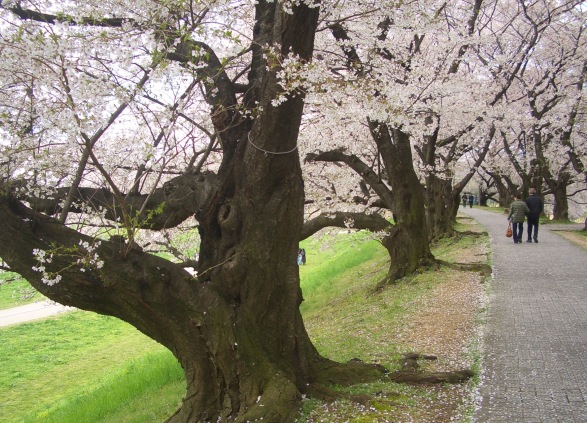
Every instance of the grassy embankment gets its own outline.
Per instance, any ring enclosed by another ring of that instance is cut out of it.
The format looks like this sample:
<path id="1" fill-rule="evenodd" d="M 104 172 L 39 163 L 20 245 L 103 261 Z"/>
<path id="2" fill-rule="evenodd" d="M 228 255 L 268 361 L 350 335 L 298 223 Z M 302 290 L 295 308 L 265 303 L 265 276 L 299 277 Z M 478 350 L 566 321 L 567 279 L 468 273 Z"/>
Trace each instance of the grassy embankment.
<path id="1" fill-rule="evenodd" d="M 128 325 L 115 319 L 79 311 L 38 322 L 0 329 L 2 365 L 0 369 L 0 414 L 3 422 L 55 422 L 64 423 L 117 422 L 160 422 L 176 409 L 183 393 L 184 384 L 180 367 L 169 352 Z M 372 289 L 385 274 L 387 263 L 386 253 L 376 241 L 366 241 L 362 235 L 339 235 L 325 239 L 314 239 L 304 243 L 309 263 L 300 269 L 303 291 L 305 300 L 301 307 L 309 333 L 320 352 L 331 359 L 345 361 L 354 358 L 378 362 L 391 368 L 397 367 L 397 359 L 406 347 L 393 336 L 418 298 L 431 292 L 444 280 L 450 279 L 452 270 L 443 270 L 407 279 L 376 295 Z M 385 398 L 375 402 L 370 409 L 358 409 L 354 403 L 342 402 L 331 408 L 313 400 L 306 401 L 300 422 L 341 421 L 367 422 L 385 421 L 398 413 L 416 418 L 421 411 L 419 401 L 436 402 L 437 390 L 382 383 L 352 387 L 354 393 L 386 392 Z M 487 241 L 465 238 L 457 243 L 440 245 L 436 252 L 437 256 L 450 257 L 474 243 Z"/>
<path id="2" fill-rule="evenodd" d="M 12 273 L 0 271 L 0 310 L 23 305 L 36 301 L 42 298 L 42 295 L 36 291 L 24 280 Z"/>

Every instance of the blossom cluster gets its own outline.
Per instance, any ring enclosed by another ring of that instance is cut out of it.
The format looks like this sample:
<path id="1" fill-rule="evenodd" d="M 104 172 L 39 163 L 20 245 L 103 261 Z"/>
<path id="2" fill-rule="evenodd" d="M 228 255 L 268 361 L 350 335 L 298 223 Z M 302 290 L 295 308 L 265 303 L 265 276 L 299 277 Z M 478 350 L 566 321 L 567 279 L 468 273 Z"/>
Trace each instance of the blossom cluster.
<path id="1" fill-rule="evenodd" d="M 67 269 L 77 267 L 81 272 L 85 272 L 90 269 L 100 270 L 104 267 L 104 262 L 99 256 L 97 250 L 101 243 L 98 240 L 91 242 L 80 240 L 78 245 L 71 247 L 53 247 L 48 250 L 33 248 L 33 255 L 38 264 L 31 269 L 42 274 L 42 282 L 49 286 L 52 286 L 58 283 L 63 279 L 62 272 Z M 56 270 L 49 271 L 46 266 L 55 262 L 56 258 L 65 259 L 67 263 Z"/>
<path id="2" fill-rule="evenodd" d="M 45 263 L 46 264 L 52 263 L 53 259 L 53 254 L 51 253 L 47 254 L 46 250 L 38 249 L 33 249 L 33 255 L 36 259 L 40 265 L 32 267 L 32 270 L 42 273 L 42 282 L 48 286 L 52 286 L 61 281 L 62 275 L 52 272 L 48 272 L 45 267 Z"/>

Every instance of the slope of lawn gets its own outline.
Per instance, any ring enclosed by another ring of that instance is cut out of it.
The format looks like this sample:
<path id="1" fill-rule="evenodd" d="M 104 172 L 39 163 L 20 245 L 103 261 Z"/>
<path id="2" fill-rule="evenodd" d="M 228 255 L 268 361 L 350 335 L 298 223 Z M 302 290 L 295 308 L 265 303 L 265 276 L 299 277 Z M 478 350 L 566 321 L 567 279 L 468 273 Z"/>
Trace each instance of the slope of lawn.
<path id="1" fill-rule="evenodd" d="M 3 364 L 0 368 L 0 415 L 5 423 L 30 422 L 88 423 L 95 422 L 161 422 L 178 407 L 185 389 L 181 368 L 169 352 L 125 323 L 113 318 L 80 311 L 38 322 L 0 329 L 0 354 Z M 433 290 L 441 281 L 451 277 L 450 271 L 433 272 L 407 279 L 382 292 L 376 293 L 372 290 L 386 273 L 389 258 L 381 245 L 364 234 L 340 234 L 311 238 L 301 244 L 307 253 L 307 264 L 299 268 L 304 299 L 301 308 L 308 331 L 318 350 L 327 357 L 342 362 L 355 358 L 380 363 L 392 369 L 397 368 L 400 353 L 405 352 L 401 342 L 392 335 L 416 299 Z M 420 402 L 435 403 L 437 393 L 433 390 L 381 382 L 376 384 L 353 386 L 350 391 L 357 394 L 379 392 L 393 393 L 393 401 L 387 395 L 366 409 L 357 408 L 356 404 L 342 401 L 332 408 L 314 399 L 305 402 L 299 422 L 358 422 L 411 421 L 398 419 L 398 412 L 417 422 L 423 413 Z M 442 246 L 442 255 L 451 254 L 457 249 L 470 247 L 465 238 L 462 242 Z"/>
<path id="2" fill-rule="evenodd" d="M 129 325 L 117 319 L 88 312 L 76 311 L 54 318 L 0 329 L 2 366 L 0 366 L 0 413 L 2 422 L 50 421 L 61 422 L 80 422 L 101 421 L 105 414 L 126 404 L 128 399 L 152 390 L 154 386 L 167 385 L 166 390 L 174 389 L 178 392 L 168 410 L 162 410 L 167 416 L 175 409 L 184 390 L 181 368 L 168 351 Z M 53 412 L 60 409 L 77 411 L 67 419 Z M 87 413 L 93 417 L 89 419 L 81 405 L 88 407 L 94 402 L 94 407 Z M 161 414 L 158 419 L 150 421 L 162 421 Z"/>
<path id="3" fill-rule="evenodd" d="M 43 298 L 41 294 L 30 286 L 25 280 L 20 278 L 13 273 L 0 271 L 0 310 L 24 305 Z"/>

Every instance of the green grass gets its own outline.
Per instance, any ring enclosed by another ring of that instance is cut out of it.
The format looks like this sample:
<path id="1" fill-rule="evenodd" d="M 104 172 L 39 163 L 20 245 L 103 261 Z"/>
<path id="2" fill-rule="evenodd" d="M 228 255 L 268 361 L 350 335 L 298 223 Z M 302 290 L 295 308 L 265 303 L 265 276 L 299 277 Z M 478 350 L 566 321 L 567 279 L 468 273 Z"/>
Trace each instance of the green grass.
<path id="1" fill-rule="evenodd" d="M 149 421 L 156 422 L 163 421 L 179 407 L 181 398 L 185 391 L 185 384 L 182 370 L 169 351 L 155 351 L 133 360 L 108 375 L 96 384 L 85 387 L 74 396 L 67 397 L 48 409 L 24 419 L 23 423 L 31 423 L 41 421 L 49 423 L 76 422 L 110 422 L 114 423 L 127 422 L 143 423 Z M 156 408 L 151 407 L 153 403 L 157 404 Z"/>
<path id="2" fill-rule="evenodd" d="M 83 312 L 75 312 L 46 320 L 0 329 L 2 365 L 0 369 L 0 413 L 3 422 L 115 423 L 124 422 L 146 423 L 163 421 L 177 408 L 185 389 L 181 368 L 169 352 L 128 325 L 114 318 Z M 365 233 L 331 235 L 302 242 L 307 254 L 307 265 L 299 267 L 304 300 L 301 307 L 308 332 L 318 350 L 326 357 L 343 362 L 354 358 L 383 364 L 391 369 L 397 368 L 399 355 L 408 348 L 395 334 L 414 307 L 420 297 L 455 275 L 446 269 L 405 279 L 385 290 L 375 292 L 374 288 L 387 272 L 388 257 L 384 248 Z M 300 422 L 359 422 L 397 421 L 397 415 L 407 413 L 417 421 L 427 421 L 423 409 L 438 400 L 436 391 L 426 388 L 380 382 L 336 389 L 361 394 L 381 393 L 370 408 L 357 407 L 356 403 L 340 401 L 326 408 L 320 401 L 308 400 L 304 402 Z M 456 242 L 439 243 L 435 248 L 435 254 L 446 261 L 456 256 L 458 251 L 484 239 L 463 238 Z"/>
<path id="3" fill-rule="evenodd" d="M 355 358 L 384 365 L 391 370 L 397 369 L 401 354 L 409 351 L 410 346 L 397 336 L 404 324 L 406 318 L 417 306 L 417 300 L 444 282 L 459 276 L 458 272 L 448 269 L 426 273 L 404 279 L 380 292 L 375 292 L 373 288 L 386 272 L 388 264 L 387 252 L 377 242 L 371 241 L 357 244 L 353 241 L 342 241 L 326 251 L 317 251 L 308 256 L 308 266 L 315 260 L 326 267 L 301 267 L 301 283 L 305 299 L 302 309 L 307 330 L 318 350 L 328 358 L 341 362 Z M 337 389 L 359 395 L 379 392 L 381 397 L 373 402 L 370 407 L 361 407 L 349 401 L 340 401 L 327 407 L 319 401 L 309 400 L 305 402 L 300 423 L 324 421 L 333 422 L 368 422 L 405 421 L 407 413 L 413 421 L 430 421 L 435 418 L 433 403 L 441 400 L 438 391 L 425 388 L 391 383 L 378 382 Z M 433 251 L 437 258 L 449 261 L 458 259 L 458 252 L 470 248 L 477 243 L 488 244 L 487 236 L 467 237 L 444 240 L 434 246 Z M 477 344 L 472 342 L 468 354 L 472 367 L 478 369 L 480 357 Z M 461 413 L 462 422 L 470 418 L 473 409 L 470 404 L 464 404 Z M 474 221 L 461 224 L 461 230 L 483 231 Z M 478 378 L 470 382 L 471 387 L 478 382 Z"/>
<path id="4" fill-rule="evenodd" d="M 133 381 L 127 377 L 111 377 L 118 374 L 128 375 L 129 360 L 139 360 L 130 366 L 141 367 L 140 360 L 148 360 L 150 354 L 167 354 L 167 360 L 179 368 L 178 364 L 164 348 L 148 338 L 129 325 L 117 319 L 92 313 L 77 311 L 56 318 L 0 329 L 2 365 L 0 369 L 0 395 L 2 399 L 1 414 L 4 422 L 34 421 L 37 416 L 43 417 L 47 411 L 53 409 L 56 403 L 66 404 L 83 394 L 87 395 L 99 386 L 106 386 L 106 392 Z M 95 410 L 96 415 L 107 414 L 111 408 L 108 403 L 97 404 L 107 411 Z M 150 371 L 134 373 L 140 377 L 145 377 L 147 385 L 152 376 Z M 69 421 L 73 422 L 88 421 L 75 418 L 71 420 L 55 420 L 62 422 Z M 177 384 L 177 376 L 167 381 Z M 37 421 L 51 421 L 41 419 Z"/>
<path id="5" fill-rule="evenodd" d="M 369 235 L 365 233 L 358 233 L 351 236 L 337 235 L 302 243 L 301 247 L 305 248 L 307 256 L 307 264 L 300 267 L 300 282 L 305 300 L 300 309 L 304 315 L 311 315 L 314 310 L 322 308 L 328 303 L 334 301 L 348 289 L 358 289 L 365 280 L 364 273 L 370 271 L 365 269 L 372 269 L 374 262 L 377 267 L 376 272 L 383 278 L 387 253 L 378 241 L 369 239 Z M 350 270 L 355 270 L 356 274 L 343 276 Z"/>
<path id="6" fill-rule="evenodd" d="M 38 300 L 44 297 L 34 289 L 28 282 L 13 273 L 9 272 L 0 271 L 0 310 L 24 305 Z"/>
<path id="7" fill-rule="evenodd" d="M 544 224 L 546 225 L 550 224 L 555 225 L 575 225 L 578 223 L 583 223 L 585 219 L 567 220 L 556 220 L 552 219 L 552 220 L 547 217 L 541 216 L 540 220 L 540 224 Z"/>
<path id="8" fill-rule="evenodd" d="M 488 211 L 499 214 L 504 214 L 507 207 L 502 207 L 498 206 L 494 207 L 484 206 L 477 206 L 476 208 L 483 210 Z"/>

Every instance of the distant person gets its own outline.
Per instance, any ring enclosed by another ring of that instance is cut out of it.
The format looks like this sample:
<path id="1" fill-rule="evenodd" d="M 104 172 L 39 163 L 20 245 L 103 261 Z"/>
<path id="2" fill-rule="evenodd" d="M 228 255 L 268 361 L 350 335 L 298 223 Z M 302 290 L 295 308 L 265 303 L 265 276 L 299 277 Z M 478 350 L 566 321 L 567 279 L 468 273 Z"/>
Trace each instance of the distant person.
<path id="1" fill-rule="evenodd" d="M 297 263 L 298 265 L 302 265 L 303 256 L 302 253 L 302 249 L 298 249 L 297 259 Z"/>
<path id="2" fill-rule="evenodd" d="M 508 216 L 508 220 L 513 223 L 513 239 L 514 243 L 522 243 L 523 229 L 523 224 L 525 220 L 525 216 L 529 213 L 529 209 L 525 202 L 520 200 L 520 196 L 517 194 L 513 195 L 514 200 L 510 207 L 510 211 Z"/>
<path id="3" fill-rule="evenodd" d="M 301 259 L 302 265 L 305 265 L 306 263 L 306 253 L 305 249 L 301 249 Z"/>
<path id="4" fill-rule="evenodd" d="M 535 243 L 538 243 L 537 235 L 538 236 L 539 217 L 542 212 L 544 208 L 542 199 L 537 195 L 535 188 L 530 188 L 529 192 L 529 196 L 525 202 L 529 210 L 527 224 L 527 231 L 528 233 L 526 242 L 531 243 L 533 238 Z"/>
<path id="5" fill-rule="evenodd" d="M 466 208 L 466 207 L 468 200 L 468 195 L 465 193 L 464 193 L 461 198 L 462 198 L 463 207 Z"/>
<path id="6" fill-rule="evenodd" d="M 474 207 L 473 206 L 474 198 L 473 194 L 469 194 L 468 201 L 470 208 Z"/>

